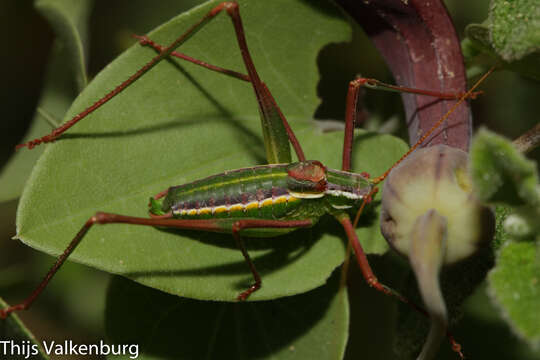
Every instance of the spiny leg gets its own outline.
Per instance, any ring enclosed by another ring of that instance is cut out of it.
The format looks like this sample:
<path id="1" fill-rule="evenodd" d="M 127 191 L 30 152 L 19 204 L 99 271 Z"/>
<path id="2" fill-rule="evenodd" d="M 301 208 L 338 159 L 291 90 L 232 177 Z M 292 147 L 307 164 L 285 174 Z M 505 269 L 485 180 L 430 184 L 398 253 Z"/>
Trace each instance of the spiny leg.
<path id="1" fill-rule="evenodd" d="M 387 287 L 379 283 L 372 271 L 365 254 L 358 240 L 354 231 L 360 216 L 366 204 L 376 192 L 377 188 L 373 187 L 369 194 L 364 198 L 360 208 L 355 218 L 354 225 L 351 224 L 347 214 L 343 214 L 337 218 L 342 224 L 347 234 L 349 241 L 345 266 L 348 266 L 348 260 L 352 246 L 355 250 L 355 254 L 364 277 L 369 285 L 384 293 L 395 296 L 411 306 L 424 315 L 429 316 L 427 312 L 398 293 Z M 494 66 L 485 74 L 464 94 L 454 94 L 450 96 L 459 96 L 458 100 L 445 115 L 440 118 L 410 149 L 406 154 L 405 154 L 384 173 L 380 176 L 371 180 L 372 185 L 376 185 L 385 179 L 394 167 L 400 163 L 407 157 L 433 133 L 460 104 L 468 98 L 475 98 L 478 92 L 473 91 L 497 68 Z M 355 81 L 351 82 L 347 102 L 347 118 L 347 122 L 344 147 L 343 160 L 343 168 L 350 168 L 350 153 L 352 146 L 352 136 L 354 129 L 354 114 L 350 113 L 355 110 L 357 94 L 362 82 L 374 81 L 370 79 L 356 79 L 361 83 L 354 85 Z M 456 342 L 451 333 L 447 330 L 446 334 L 452 346 L 452 349 L 463 358 L 460 344 Z M 341 284 L 344 285 L 346 280 L 346 273 L 344 269 Z M 390 86 L 377 81 L 377 85 Z M 408 90 L 413 90 L 416 94 L 419 90 L 406 88 Z M 432 96 L 433 93 L 426 94 L 420 91 L 420 93 Z"/>
<path id="2" fill-rule="evenodd" d="M 244 38 L 239 43 L 242 55 L 246 68 L 250 74 L 249 76 L 232 70 L 223 68 L 194 58 L 179 52 L 172 52 L 170 55 L 175 57 L 206 68 L 213 71 L 245 81 L 250 82 L 253 87 L 258 100 L 260 110 L 265 117 L 272 118 L 276 121 L 278 116 L 284 127 L 290 142 L 294 149 L 299 161 L 305 161 L 306 159 L 303 150 L 287 120 L 281 111 L 269 89 L 261 80 L 252 61 L 243 30 L 236 33 L 237 38 Z M 159 53 L 165 48 L 161 45 L 156 43 L 146 36 L 140 36 L 134 35 L 135 38 L 139 39 L 140 44 L 144 46 L 150 46 Z M 238 14 L 238 21 L 241 19 Z M 233 18 L 233 22 L 237 18 Z M 240 29 L 242 29 L 241 22 Z"/>
<path id="3" fill-rule="evenodd" d="M 191 220 L 175 219 L 163 217 L 157 218 L 142 218 L 101 212 L 97 212 L 95 215 L 89 218 L 56 261 L 44 278 L 28 298 L 16 305 L 0 310 L 0 318 L 4 318 L 10 313 L 15 311 L 28 309 L 37 297 L 45 288 L 55 274 L 80 243 L 90 228 L 96 224 L 100 224 L 121 223 L 150 226 L 155 226 L 194 230 L 221 232 L 225 231 L 218 220 Z"/>
<path id="4" fill-rule="evenodd" d="M 133 83 L 162 60 L 168 57 L 173 51 L 187 40 L 231 3 L 224 2 L 218 5 L 211 10 L 200 20 L 189 28 L 185 33 L 180 36 L 156 56 L 147 63 L 127 79 L 102 98 L 61 126 L 55 129 L 49 134 L 40 138 L 32 140 L 26 143 L 17 145 L 16 150 L 25 146 L 30 149 L 37 145 L 44 143 L 51 142 L 55 140 L 63 133 L 78 122 L 97 109 L 121 92 L 127 87 Z"/>
<path id="5" fill-rule="evenodd" d="M 153 218 L 143 218 L 102 212 L 98 212 L 88 219 L 63 252 L 59 257 L 43 279 L 29 297 L 20 303 L 9 307 L 5 309 L 0 310 L 0 318 L 6 318 L 9 313 L 16 311 L 28 309 L 35 300 L 43 291 L 56 273 L 80 243 L 91 227 L 96 224 L 103 224 L 120 223 L 136 225 L 153 226 L 191 230 L 215 232 L 225 232 L 229 229 L 226 224 L 228 220 L 212 219 L 191 220 L 185 219 L 175 219 L 165 216 Z M 232 231 L 242 253 L 246 259 L 257 283 L 238 296 L 238 300 L 245 300 L 251 293 L 259 288 L 261 283 L 260 278 L 247 252 L 239 235 L 239 231 L 248 228 L 288 228 L 307 227 L 312 226 L 312 220 L 306 220 L 285 221 L 273 220 L 253 220 L 247 219 L 238 221 L 233 224 Z"/>
<path id="6" fill-rule="evenodd" d="M 213 8 L 203 18 L 193 25 L 168 46 L 159 48 L 159 54 L 151 60 L 131 76 L 102 98 L 61 126 L 55 129 L 49 134 L 22 144 L 17 145 L 16 149 L 26 147 L 30 149 L 39 144 L 54 141 L 64 132 L 91 113 L 96 110 L 138 79 L 158 63 L 169 56 L 173 51 L 187 40 L 224 9 L 231 18 L 244 62 L 249 75 L 249 80 L 253 85 L 259 106 L 264 118 L 272 123 L 272 119 L 282 122 L 290 140 L 294 147 L 300 160 L 305 160 L 301 147 L 269 91 L 259 78 L 248 50 L 237 2 L 223 2 Z M 289 155 L 288 144 L 286 151 L 279 154 L 279 150 L 275 150 L 276 154 L 268 154 L 270 162 L 289 162 L 282 159 Z M 278 143 L 280 136 L 269 134 L 269 140 L 271 149 L 279 149 Z M 200 61 L 190 58 L 193 62 L 203 65 Z M 275 131 L 279 134 L 280 127 L 274 126 Z M 240 78 L 246 75 L 238 74 Z M 140 40 L 145 42 L 144 38 Z"/>
<path id="7" fill-rule="evenodd" d="M 354 250 L 357 262 L 364 278 L 369 285 L 377 290 L 382 292 L 387 295 L 391 295 L 406 303 L 411 304 L 408 300 L 390 288 L 380 283 L 375 276 L 367 259 L 367 257 L 357 237 L 356 233 L 348 215 L 345 213 L 341 213 L 336 217 L 343 227 L 347 236 L 349 242 Z M 368 201 L 364 200 L 364 204 Z"/>
<path id="8" fill-rule="evenodd" d="M 239 235 L 241 230 L 253 228 L 292 228 L 311 227 L 314 223 L 310 220 L 272 220 L 247 219 L 241 220 L 235 222 L 232 227 L 232 232 L 238 247 L 241 251 L 252 273 L 254 279 L 254 283 L 249 288 L 238 295 L 237 300 L 242 301 L 246 300 L 250 295 L 261 287 L 261 278 L 245 247 L 242 237 Z"/>
<path id="9" fill-rule="evenodd" d="M 192 57 L 185 54 L 177 51 L 173 51 L 170 55 L 179 59 L 187 61 L 200 66 L 204 67 L 209 70 L 213 71 L 241 80 L 248 82 L 251 82 L 249 76 L 238 72 L 233 70 L 223 68 Z M 154 49 L 157 53 L 161 53 L 165 48 L 165 47 L 155 42 L 145 35 L 140 36 L 138 35 L 132 35 L 132 37 L 138 40 L 140 45 L 144 46 L 148 46 Z"/>
<path id="10" fill-rule="evenodd" d="M 467 98 L 474 99 L 482 92 L 450 93 L 446 93 L 429 90 L 418 89 L 388 84 L 382 82 L 375 79 L 367 78 L 358 78 L 349 82 L 349 86 L 346 101 L 345 129 L 342 162 L 342 170 L 346 171 L 350 171 L 351 167 L 351 161 L 352 147 L 356 122 L 358 99 L 361 88 L 365 87 L 390 91 L 412 93 L 422 95 L 430 96 L 442 99 L 456 99 Z"/>

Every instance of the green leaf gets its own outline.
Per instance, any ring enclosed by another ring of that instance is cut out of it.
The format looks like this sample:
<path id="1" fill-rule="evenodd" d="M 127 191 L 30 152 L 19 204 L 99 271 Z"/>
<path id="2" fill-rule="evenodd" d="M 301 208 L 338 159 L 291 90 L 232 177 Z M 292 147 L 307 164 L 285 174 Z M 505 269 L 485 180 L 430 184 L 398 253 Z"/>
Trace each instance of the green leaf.
<path id="1" fill-rule="evenodd" d="M 93 0 L 86 0 L 74 2 L 69 0 L 37 0 L 35 4 L 36 9 L 49 21 L 55 32 L 61 45 L 65 50 L 67 70 L 75 77 L 75 82 L 79 91 L 85 88 L 88 81 L 86 71 L 85 58 L 86 48 L 88 45 L 88 20 L 92 7 Z"/>
<path id="2" fill-rule="evenodd" d="M 484 202 L 503 202 L 510 205 L 521 205 L 526 204 L 540 206 L 540 193 L 537 188 L 538 176 L 535 163 L 525 158 L 508 140 L 485 129 L 481 129 L 475 137 L 470 151 L 471 165 L 471 174 L 477 196 Z"/>
<path id="3" fill-rule="evenodd" d="M 491 43 L 496 51 L 504 60 L 509 62 L 522 59 L 527 55 L 540 51 L 540 3 L 536 0 L 492 0 L 490 8 L 489 19 Z"/>
<path id="4" fill-rule="evenodd" d="M 534 348 L 539 349 L 540 345 L 540 302 L 540 250 L 535 242 L 509 242 L 498 252 L 497 267 L 489 273 L 489 292 L 492 299 L 500 306 L 501 310 L 515 332 L 523 338 Z"/>
<path id="5" fill-rule="evenodd" d="M 536 164 L 526 158 L 507 140 L 482 128 L 474 139 L 471 148 L 471 169 L 474 185 L 478 196 L 485 201 L 505 205 L 497 208 L 497 225 L 495 246 L 498 250 L 496 266 L 489 274 L 488 281 L 492 299 L 500 308 L 513 330 L 535 348 L 540 345 L 540 317 L 538 311 L 540 307 L 540 288 L 538 275 L 540 274 L 540 254 L 538 245 L 540 241 L 538 218 L 540 217 L 540 194 Z M 529 238 L 534 241 L 516 242 L 517 238 Z M 508 205 L 513 206 L 512 210 L 508 209 Z"/>
<path id="6" fill-rule="evenodd" d="M 502 63 L 503 67 L 540 81 L 540 3 L 535 0 L 492 0 L 488 19 L 482 24 L 469 24 L 465 30 L 467 38 L 462 42 L 463 52 L 470 71 L 474 72 L 478 71 L 485 72 L 485 66 L 489 64 Z M 478 67 L 482 68 L 479 70 L 471 70 Z"/>
<path id="7" fill-rule="evenodd" d="M 537 220 L 540 216 L 540 187 L 538 183 L 538 175 L 535 162 L 529 160 L 518 151 L 509 140 L 481 128 L 474 140 L 471 149 L 471 172 L 476 193 L 482 201 L 519 207 L 505 219 L 504 225 L 507 232 L 514 237 L 537 237 L 540 230 L 540 225 Z"/>
<path id="8" fill-rule="evenodd" d="M 139 359 L 195 359 L 199 358 L 292 359 L 342 359 L 347 341 L 349 312 L 346 290 L 338 291 L 340 271 L 336 271 L 328 284 L 304 294 L 273 301 L 249 303 L 223 303 L 191 300 L 165 294 L 119 277 L 114 278 L 110 285 L 107 298 L 106 327 L 108 340 L 116 344 L 139 344 Z M 109 359 L 130 358 L 110 356 Z"/>
<path id="9" fill-rule="evenodd" d="M 161 63 L 122 93 L 75 127 L 59 141 L 48 146 L 36 167 L 21 199 L 17 220 L 18 238 L 31 246 L 52 254 L 59 254 L 86 220 L 98 210 L 145 217 L 149 197 L 169 187 L 228 170 L 265 163 L 257 105 L 250 85 L 187 63 L 169 61 Z M 239 1 L 249 46 L 262 79 L 268 85 L 299 138 L 309 158 L 320 160 L 331 168 L 340 168 L 342 133 L 322 134 L 310 119 L 319 101 L 316 95 L 317 75 L 316 56 L 324 43 L 347 40 L 350 31 L 336 8 L 325 1 L 306 2 L 276 1 Z M 171 293 L 200 299 L 231 300 L 253 280 L 231 236 L 194 232 L 175 232 L 137 226 L 109 225 L 92 228 L 83 242 L 73 255 L 74 260 L 114 273 L 124 275 L 144 284 Z M 344 251 L 344 232 L 329 219 L 312 229 L 273 239 L 248 239 L 247 246 L 265 284 L 250 299 L 262 300 L 304 292 L 324 284 L 333 269 L 342 262 Z M 229 18 L 222 13 L 179 50 L 213 64 L 240 71 L 243 67 Z M 75 102 L 66 119 L 79 112 L 125 79 L 154 56 L 154 50 L 135 45 L 98 75 Z M 379 175 L 407 149 L 404 143 L 389 136 L 381 136 L 361 132 L 355 150 L 355 169 Z M 149 35 L 152 39 L 161 44 L 170 43 L 218 2 L 214 1 L 175 18 Z M 375 221 L 359 232 L 367 251 L 383 251 L 387 248 Z"/>
<path id="10" fill-rule="evenodd" d="M 45 84 L 37 111 L 27 134 L 22 142 L 43 136 L 51 131 L 53 127 L 44 119 L 44 114 L 60 121 L 76 96 L 86 85 L 87 79 L 85 67 L 84 51 L 87 41 L 87 24 L 92 4 L 91 0 L 80 1 L 58 0 L 39 0 L 35 5 L 51 24 L 57 36 L 52 51 L 46 73 Z M 24 149 L 16 152 L 0 173 L 0 201 L 6 201 L 19 197 L 30 174 L 37 160 L 45 149 L 39 147 L 31 151 Z"/>
<path id="11" fill-rule="evenodd" d="M 32 355 L 30 358 L 40 360 L 45 360 L 49 359 L 40 344 L 36 339 L 33 334 L 29 331 L 16 314 L 10 314 L 6 320 L 0 320 L 0 339 L 2 342 L 7 341 L 9 342 L 1 345 L 2 350 L 5 348 L 6 352 L 2 351 L 3 355 L 8 356 L 8 358 L 19 358 L 24 359 L 29 357 L 26 355 Z M 19 345 L 20 353 L 15 352 L 11 353 L 11 344 Z M 0 308 L 5 308 L 9 305 L 0 297 Z"/>

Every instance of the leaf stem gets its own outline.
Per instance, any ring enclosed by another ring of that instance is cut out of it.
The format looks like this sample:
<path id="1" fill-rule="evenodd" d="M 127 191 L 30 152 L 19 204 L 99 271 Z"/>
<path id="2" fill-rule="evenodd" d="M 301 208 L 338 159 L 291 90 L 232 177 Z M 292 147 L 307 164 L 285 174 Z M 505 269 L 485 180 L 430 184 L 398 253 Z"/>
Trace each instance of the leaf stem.
<path id="1" fill-rule="evenodd" d="M 533 127 L 514 140 L 513 143 L 518 150 L 523 153 L 527 153 L 531 151 L 540 145 L 540 122 Z"/>

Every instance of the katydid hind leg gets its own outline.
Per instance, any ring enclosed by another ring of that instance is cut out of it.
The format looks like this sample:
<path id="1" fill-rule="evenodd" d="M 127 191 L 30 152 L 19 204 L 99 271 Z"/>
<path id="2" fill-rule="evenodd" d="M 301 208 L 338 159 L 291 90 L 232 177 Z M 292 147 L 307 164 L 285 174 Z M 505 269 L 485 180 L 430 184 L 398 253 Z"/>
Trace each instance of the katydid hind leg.
<path id="1" fill-rule="evenodd" d="M 80 113 L 59 127 L 55 129 L 49 134 L 44 136 L 16 146 L 16 150 L 25 147 L 32 148 L 43 143 L 53 142 L 66 131 L 78 122 L 99 108 L 124 90 L 160 62 L 167 57 L 178 47 L 186 41 L 197 32 L 206 24 L 222 11 L 235 3 L 223 2 L 214 7 L 203 17 L 158 54 L 128 78 L 100 99 Z"/>
<path id="2" fill-rule="evenodd" d="M 11 312 L 28 309 L 36 299 L 43 291 L 59 269 L 78 246 L 92 226 L 96 224 L 121 223 L 152 226 L 158 226 L 207 231 L 218 231 L 221 229 L 215 220 L 178 220 L 164 217 L 155 219 L 151 218 L 141 218 L 108 213 L 99 212 L 88 219 L 66 248 L 63 253 L 59 256 L 54 264 L 33 292 L 24 300 L 20 303 L 9 307 L 5 309 L 0 310 L 0 318 L 4 318 Z"/>
<path id="3" fill-rule="evenodd" d="M 50 281 L 68 258 L 82 241 L 84 237 L 93 225 L 114 224 L 125 224 L 149 226 L 213 232 L 225 232 L 229 229 L 218 219 L 197 219 L 193 220 L 185 219 L 176 219 L 165 216 L 153 218 L 144 218 L 101 212 L 97 212 L 94 216 L 90 217 L 81 228 L 33 292 L 24 300 L 20 303 L 1 310 L 0 311 L 0 318 L 6 318 L 9 313 L 28 309 L 39 295 L 44 291 Z M 261 279 L 252 262 L 239 234 L 243 229 L 256 228 L 296 228 L 309 227 L 313 224 L 311 220 L 268 220 L 246 219 L 235 222 L 232 228 L 232 232 L 243 255 L 246 260 L 255 279 L 255 284 L 238 296 L 238 300 L 245 300 L 248 296 L 259 288 L 261 284 Z"/>
<path id="4" fill-rule="evenodd" d="M 169 56 L 175 57 L 179 59 L 184 60 L 203 67 L 209 70 L 235 78 L 243 81 L 250 82 L 249 76 L 238 72 L 233 70 L 223 68 L 192 57 L 183 53 L 177 51 L 173 51 Z M 156 43 L 147 36 L 145 35 L 140 36 L 138 35 L 132 35 L 132 37 L 138 40 L 140 45 L 144 46 L 148 46 L 154 49 L 157 53 L 161 53 L 165 48 L 165 46 Z"/>
<path id="5" fill-rule="evenodd" d="M 142 45 L 150 45 L 159 52 L 156 56 L 126 80 L 92 105 L 59 127 L 55 129 L 49 134 L 23 144 L 17 145 L 17 149 L 24 147 L 32 148 L 40 144 L 54 141 L 66 131 L 78 122 L 99 108 L 125 89 L 160 62 L 171 55 L 221 73 L 250 82 L 253 86 L 262 116 L 263 126 L 263 135 L 265 140 L 268 163 L 286 163 L 291 161 L 289 145 L 290 140 L 300 161 L 306 160 L 300 145 L 288 123 L 265 84 L 261 81 L 249 53 L 237 2 L 223 2 L 213 8 L 203 18 L 193 25 L 168 46 L 163 46 L 156 44 L 146 37 L 137 37 Z M 241 53 L 248 75 L 215 66 L 173 51 L 186 41 L 224 9 L 232 20 Z"/>
<path id="6" fill-rule="evenodd" d="M 303 150 L 293 131 L 267 86 L 260 78 L 253 61 L 247 44 L 238 6 L 232 6 L 227 10 L 233 22 L 235 33 L 245 67 L 249 75 L 239 73 L 233 70 L 223 68 L 194 58 L 179 52 L 173 52 L 169 55 L 178 58 L 206 68 L 213 71 L 239 79 L 251 83 L 255 93 L 262 118 L 263 124 L 262 123 L 263 134 L 267 148 L 267 159 L 269 163 L 284 163 L 291 162 L 290 154 L 288 146 L 289 141 L 294 149 L 299 161 L 305 161 L 305 156 Z M 143 46 L 150 46 L 159 53 L 164 51 L 165 47 L 154 42 L 146 36 L 135 36 Z M 285 145 L 283 139 L 288 139 Z"/>

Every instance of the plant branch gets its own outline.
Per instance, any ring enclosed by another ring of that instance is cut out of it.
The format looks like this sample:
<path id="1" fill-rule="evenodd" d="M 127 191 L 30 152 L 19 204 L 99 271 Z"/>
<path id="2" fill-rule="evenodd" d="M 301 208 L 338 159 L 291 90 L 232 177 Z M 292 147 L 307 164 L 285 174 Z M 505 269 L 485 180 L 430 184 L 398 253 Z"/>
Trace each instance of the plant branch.
<path id="1" fill-rule="evenodd" d="M 527 153 L 531 151 L 540 145 L 540 122 L 533 127 L 517 138 L 513 142 L 513 143 L 519 151 L 523 153 Z"/>

